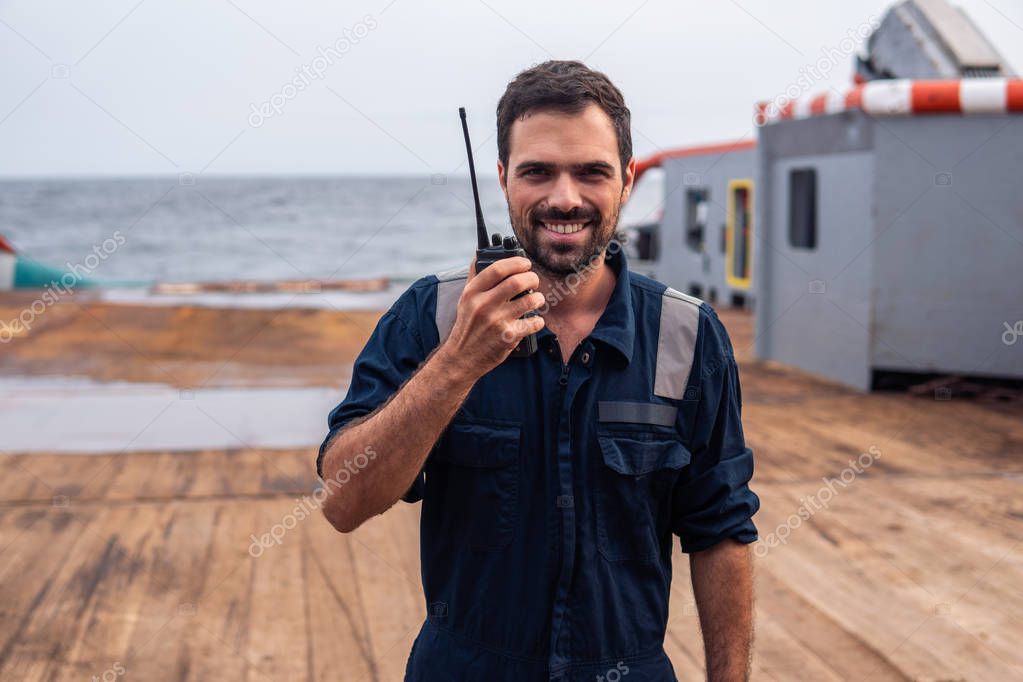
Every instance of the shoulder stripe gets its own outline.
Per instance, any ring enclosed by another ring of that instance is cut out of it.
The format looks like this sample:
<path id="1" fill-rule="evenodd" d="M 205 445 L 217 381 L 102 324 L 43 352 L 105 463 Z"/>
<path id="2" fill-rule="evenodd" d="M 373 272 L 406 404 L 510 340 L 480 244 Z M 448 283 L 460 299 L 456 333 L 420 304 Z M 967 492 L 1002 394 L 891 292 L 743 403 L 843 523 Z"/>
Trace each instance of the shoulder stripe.
<path id="1" fill-rule="evenodd" d="M 700 299 L 687 295 L 668 287 L 663 294 L 658 336 L 654 389 L 654 394 L 661 397 L 679 400 L 683 398 L 694 360 L 699 324 Z"/>
<path id="2" fill-rule="evenodd" d="M 682 300 L 687 301 L 697 306 L 702 306 L 703 300 L 698 298 L 681 292 L 668 286 L 665 290 L 663 295 Z"/>
<path id="3" fill-rule="evenodd" d="M 436 273 L 435 275 L 440 282 L 443 282 L 460 279 L 467 279 L 469 270 L 469 266 L 464 266 L 451 269 Z"/>
<path id="4" fill-rule="evenodd" d="M 436 302 L 435 321 L 438 331 L 439 343 L 443 343 L 453 328 L 457 310 L 457 304 L 466 283 L 469 267 L 465 266 L 460 268 L 437 273 L 438 280 Z"/>

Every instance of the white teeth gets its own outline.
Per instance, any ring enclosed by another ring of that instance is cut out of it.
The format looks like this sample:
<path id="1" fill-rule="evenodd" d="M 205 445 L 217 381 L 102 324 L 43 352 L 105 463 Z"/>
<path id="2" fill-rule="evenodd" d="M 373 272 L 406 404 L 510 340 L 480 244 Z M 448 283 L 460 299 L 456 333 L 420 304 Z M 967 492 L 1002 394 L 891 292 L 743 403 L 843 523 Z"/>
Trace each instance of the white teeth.
<path id="1" fill-rule="evenodd" d="M 561 234 L 571 234 L 579 231 L 585 227 L 586 223 L 570 224 L 564 225 L 543 223 L 544 227 L 549 230 Z"/>

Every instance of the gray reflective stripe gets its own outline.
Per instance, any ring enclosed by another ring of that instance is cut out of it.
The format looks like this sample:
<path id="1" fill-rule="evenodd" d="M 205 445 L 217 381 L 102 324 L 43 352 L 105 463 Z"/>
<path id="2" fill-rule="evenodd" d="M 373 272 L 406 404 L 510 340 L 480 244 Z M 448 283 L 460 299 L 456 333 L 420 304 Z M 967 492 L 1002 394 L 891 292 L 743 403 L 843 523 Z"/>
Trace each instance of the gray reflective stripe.
<path id="1" fill-rule="evenodd" d="M 702 303 L 700 299 L 679 292 L 669 287 L 663 294 L 658 336 L 654 389 L 654 394 L 661 397 L 676 399 L 682 399 L 688 382 L 694 359 L 696 342 L 699 326 L 699 308 Z"/>
<path id="2" fill-rule="evenodd" d="M 463 279 L 467 279 L 469 268 L 468 266 L 464 266 L 451 269 L 434 274 L 440 282 L 444 282 L 452 280 Z"/>
<path id="3" fill-rule="evenodd" d="M 598 401 L 598 421 L 605 422 L 624 422 L 670 426 L 674 425 L 678 410 L 674 406 L 651 403 Z"/>
<path id="4" fill-rule="evenodd" d="M 439 273 L 438 272 L 437 299 L 435 318 L 440 344 L 446 339 L 453 327 L 456 316 L 458 300 L 465 285 L 468 274 L 468 266 Z"/>

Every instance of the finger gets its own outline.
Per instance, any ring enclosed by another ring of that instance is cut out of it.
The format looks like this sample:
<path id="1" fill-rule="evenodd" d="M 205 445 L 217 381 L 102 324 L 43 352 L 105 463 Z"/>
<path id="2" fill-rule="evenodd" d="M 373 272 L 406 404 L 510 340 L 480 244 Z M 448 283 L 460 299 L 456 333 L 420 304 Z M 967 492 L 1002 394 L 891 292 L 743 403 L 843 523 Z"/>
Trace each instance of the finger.
<path id="1" fill-rule="evenodd" d="M 539 287 L 539 278 L 535 272 L 529 271 L 512 275 L 507 278 L 485 294 L 488 303 L 495 305 L 508 301 L 522 293 L 528 291 L 533 290 Z"/>
<path id="2" fill-rule="evenodd" d="M 541 292 L 532 292 L 510 302 L 512 308 L 512 312 L 515 318 L 523 317 L 527 312 L 542 308 L 546 303 L 546 298 Z"/>
<path id="3" fill-rule="evenodd" d="M 528 258 L 516 256 L 499 260 L 486 267 L 473 278 L 473 291 L 485 291 L 491 289 L 504 279 L 514 274 L 528 271 L 531 267 L 531 263 Z M 465 287 L 469 287 L 468 281 Z"/>
<path id="4" fill-rule="evenodd" d="M 546 300 L 543 294 L 539 292 L 531 292 L 517 299 L 506 302 L 497 309 L 494 319 L 502 328 L 530 312 L 542 307 L 546 304 Z"/>
<path id="5" fill-rule="evenodd" d="M 518 344 L 522 339 L 531 334 L 538 333 L 545 325 L 545 321 L 543 317 L 539 316 L 533 316 L 512 320 L 507 323 L 502 334 L 503 339 L 510 344 Z"/>

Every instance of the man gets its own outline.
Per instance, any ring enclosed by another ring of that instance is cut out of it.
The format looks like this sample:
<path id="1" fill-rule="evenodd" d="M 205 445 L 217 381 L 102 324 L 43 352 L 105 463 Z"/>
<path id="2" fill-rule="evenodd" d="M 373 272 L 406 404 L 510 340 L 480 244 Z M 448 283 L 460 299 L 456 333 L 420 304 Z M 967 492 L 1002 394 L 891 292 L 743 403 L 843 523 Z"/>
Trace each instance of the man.
<path id="1" fill-rule="evenodd" d="M 400 500 L 421 502 L 421 564 L 428 615 L 407 662 L 406 681 L 675 680 L 663 646 L 668 612 L 673 532 L 689 556 L 711 680 L 746 680 L 752 632 L 751 562 L 747 544 L 757 539 L 751 518 L 760 503 L 748 487 L 753 462 L 740 425 L 741 396 L 736 365 L 725 329 L 708 305 L 629 271 L 621 247 L 612 237 L 634 179 L 629 112 L 618 89 L 604 76 L 575 61 L 549 61 L 517 75 L 498 104 L 498 171 L 515 234 L 529 257 L 500 260 L 477 274 L 472 267 L 420 279 L 385 313 L 356 363 L 348 395 L 329 415 L 330 432 L 321 447 L 317 470 L 323 480 L 343 478 L 324 501 L 324 514 L 340 532 L 349 532 Z M 536 332 L 540 351 L 528 357 L 508 357 L 521 338 Z M 351 475 L 352 457 L 371 450 L 376 456 Z M 521 318 L 536 308 L 542 315 Z"/>

